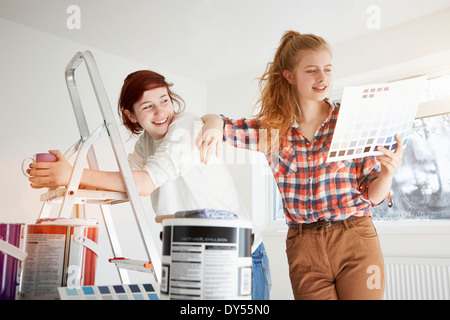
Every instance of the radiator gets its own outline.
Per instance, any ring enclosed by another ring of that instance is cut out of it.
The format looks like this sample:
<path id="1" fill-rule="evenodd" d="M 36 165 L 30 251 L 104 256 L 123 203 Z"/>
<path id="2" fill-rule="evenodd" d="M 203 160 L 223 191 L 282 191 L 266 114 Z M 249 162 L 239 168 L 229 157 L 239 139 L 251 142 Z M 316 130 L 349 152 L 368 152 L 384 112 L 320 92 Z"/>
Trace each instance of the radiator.
<path id="1" fill-rule="evenodd" d="M 385 287 L 384 300 L 450 300 L 450 259 L 400 258 L 385 257 Z"/>

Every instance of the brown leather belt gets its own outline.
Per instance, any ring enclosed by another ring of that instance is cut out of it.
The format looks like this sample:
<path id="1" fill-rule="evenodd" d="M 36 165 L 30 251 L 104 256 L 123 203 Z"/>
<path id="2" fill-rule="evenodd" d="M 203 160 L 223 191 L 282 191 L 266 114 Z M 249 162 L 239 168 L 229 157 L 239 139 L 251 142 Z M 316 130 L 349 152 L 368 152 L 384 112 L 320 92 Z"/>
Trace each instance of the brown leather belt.
<path id="1" fill-rule="evenodd" d="M 328 227 L 332 225 L 341 224 L 342 224 L 344 220 L 336 221 L 331 221 L 325 220 L 321 217 L 319 220 L 313 223 L 302 223 L 302 229 L 314 229 L 319 230 L 323 227 Z M 346 222 L 350 221 L 363 217 L 355 216 L 350 216 L 349 218 L 345 219 Z M 289 224 L 289 228 L 292 229 L 298 229 L 300 224 Z"/>

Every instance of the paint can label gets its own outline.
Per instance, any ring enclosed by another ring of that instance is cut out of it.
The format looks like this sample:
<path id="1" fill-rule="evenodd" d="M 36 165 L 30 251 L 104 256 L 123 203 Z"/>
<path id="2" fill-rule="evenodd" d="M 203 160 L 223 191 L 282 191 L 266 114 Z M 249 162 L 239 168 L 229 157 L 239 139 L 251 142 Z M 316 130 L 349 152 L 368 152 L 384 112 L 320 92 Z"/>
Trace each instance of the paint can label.
<path id="1" fill-rule="evenodd" d="M 162 298 L 179 299 L 242 299 L 251 298 L 251 263 L 250 242 L 251 229 L 232 227 L 194 226 L 168 226 L 164 228 L 163 241 L 163 260 L 160 291 Z"/>
<path id="2" fill-rule="evenodd" d="M 27 229 L 26 244 L 26 249 L 28 256 L 24 264 L 19 299 L 38 299 L 43 300 L 59 298 L 58 287 L 69 287 L 87 285 L 94 285 L 97 258 L 95 248 L 98 237 L 98 230 L 97 226 L 67 225 L 60 224 L 52 221 L 53 224 L 42 224 L 28 225 Z"/>
<path id="3" fill-rule="evenodd" d="M 28 255 L 26 262 L 24 265 L 22 278 L 21 291 L 27 298 L 54 299 L 57 287 L 61 285 L 61 280 L 63 276 L 64 259 L 66 234 L 28 234 L 26 248 Z"/>

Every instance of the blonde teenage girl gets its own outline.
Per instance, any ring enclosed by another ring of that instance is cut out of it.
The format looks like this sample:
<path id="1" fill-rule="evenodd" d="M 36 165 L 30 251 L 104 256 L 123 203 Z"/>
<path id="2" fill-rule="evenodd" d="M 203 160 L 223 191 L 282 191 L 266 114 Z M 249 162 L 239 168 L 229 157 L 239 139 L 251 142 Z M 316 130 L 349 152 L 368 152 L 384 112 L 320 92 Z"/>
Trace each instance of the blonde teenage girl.
<path id="1" fill-rule="evenodd" d="M 397 145 L 395 152 L 379 147 L 382 156 L 327 163 L 326 159 L 341 106 L 326 98 L 332 83 L 333 66 L 330 47 L 324 39 L 314 35 L 288 31 L 283 35 L 273 61 L 269 63 L 261 81 L 260 113 L 253 119 L 232 120 L 224 116 L 208 115 L 203 117 L 205 126 L 195 142 L 201 151 L 202 160 L 207 161 L 214 149 L 219 150 L 222 139 L 237 147 L 264 152 L 273 173 L 283 200 L 285 217 L 289 228 L 286 240 L 286 251 L 292 288 L 295 299 L 382 299 L 384 290 L 384 271 L 382 254 L 376 230 L 372 222 L 370 208 L 382 202 L 388 195 L 394 174 L 401 164 L 403 147 L 401 138 L 396 135 Z"/>

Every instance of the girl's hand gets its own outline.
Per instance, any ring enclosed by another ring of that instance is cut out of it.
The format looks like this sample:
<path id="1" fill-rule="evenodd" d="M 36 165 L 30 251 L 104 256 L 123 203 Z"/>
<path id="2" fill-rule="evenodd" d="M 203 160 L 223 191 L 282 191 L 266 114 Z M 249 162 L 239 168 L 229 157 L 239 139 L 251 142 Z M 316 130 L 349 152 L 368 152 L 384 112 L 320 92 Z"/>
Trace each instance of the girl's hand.
<path id="1" fill-rule="evenodd" d="M 195 143 L 200 152 L 200 161 L 207 164 L 209 160 L 214 149 L 216 150 L 216 156 L 219 157 L 221 152 L 223 139 L 223 121 L 221 117 L 216 115 L 207 115 L 201 118 L 204 122 L 204 125 L 201 131 L 198 135 L 196 139 Z"/>
<path id="2" fill-rule="evenodd" d="M 381 170 L 380 175 L 387 177 L 393 177 L 394 174 L 398 169 L 402 163 L 403 151 L 403 140 L 397 133 L 395 136 L 397 143 L 396 148 L 394 152 L 387 149 L 381 146 L 378 146 L 377 150 L 383 153 L 385 155 L 377 156 L 376 159 L 381 163 Z"/>
<path id="3" fill-rule="evenodd" d="M 58 161 L 54 162 L 35 162 L 30 165 L 30 169 L 27 170 L 27 173 L 31 176 L 28 180 L 31 182 L 30 186 L 35 189 L 46 188 L 56 188 L 60 186 L 66 186 L 69 184 L 70 178 L 72 171 L 72 167 L 59 150 L 50 150 L 49 152 L 55 155 Z"/>

